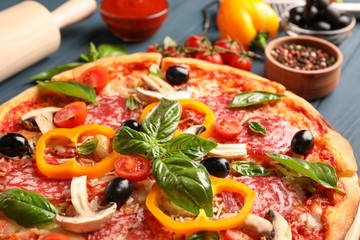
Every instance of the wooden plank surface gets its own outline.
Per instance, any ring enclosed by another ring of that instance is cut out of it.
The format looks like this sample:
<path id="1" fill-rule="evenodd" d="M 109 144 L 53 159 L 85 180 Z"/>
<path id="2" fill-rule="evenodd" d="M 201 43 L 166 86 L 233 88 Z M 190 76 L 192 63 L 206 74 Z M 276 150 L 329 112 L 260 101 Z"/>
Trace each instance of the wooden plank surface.
<path id="1" fill-rule="evenodd" d="M 331 125 L 341 133 L 352 145 L 356 159 L 360 164 L 360 33 L 360 24 L 357 24 L 351 37 L 345 41 L 339 46 L 344 56 L 344 63 L 342 67 L 342 73 L 339 85 L 333 93 L 322 99 L 311 102 Z M 34 84 L 29 81 L 30 77 L 38 73 L 61 64 L 77 61 L 81 53 L 85 53 L 88 49 L 91 41 L 97 45 L 103 43 L 121 44 L 123 42 L 113 36 L 101 19 L 98 8 L 93 16 L 82 22 L 61 30 L 62 39 L 60 47 L 57 51 L 45 59 L 0 83 L 0 104 L 5 102 L 24 90 Z M 146 41 L 138 43 L 126 43 L 127 48 L 130 53 L 145 51 L 147 46 L 156 42 L 161 44 L 165 36 L 170 36 L 179 43 L 183 43 L 190 34 L 202 34 L 203 16 L 200 9 L 212 1 L 210 0 L 169 0 L 170 8 L 169 15 L 162 27 L 155 35 Z M 51 11 L 66 1 L 43 0 L 39 1 Z M 20 0 L 0 0 L 0 11 L 5 9 L 20 2 Z M 252 72 L 263 75 L 263 60 L 254 62 Z M 210 29 L 207 35 L 211 41 L 217 40 L 220 36 L 215 26 Z M 209 9 L 214 23 L 217 6 L 214 6 Z M 284 35 L 280 31 L 279 36 Z M 0 65 L 0 71 L 4 71 Z M 354 2 L 360 2 L 359 0 L 353 1 Z M 96 1 L 100 4 L 100 0 Z"/>

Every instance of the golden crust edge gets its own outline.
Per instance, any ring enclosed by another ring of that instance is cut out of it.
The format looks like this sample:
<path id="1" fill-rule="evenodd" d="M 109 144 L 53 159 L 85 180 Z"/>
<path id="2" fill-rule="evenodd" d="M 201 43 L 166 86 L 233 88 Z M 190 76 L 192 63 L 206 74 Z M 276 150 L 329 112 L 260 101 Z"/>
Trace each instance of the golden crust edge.
<path id="1" fill-rule="evenodd" d="M 347 139 L 346 139 L 331 126 L 313 106 L 309 102 L 297 95 L 289 91 L 286 91 L 286 95 L 291 98 L 299 104 L 304 106 L 307 110 L 324 124 L 327 128 L 327 133 L 323 137 L 328 143 L 327 145 L 333 154 L 334 154 L 338 176 L 343 177 L 352 177 L 356 175 L 358 168 L 354 154 L 351 146 Z"/>
<path id="2" fill-rule="evenodd" d="M 78 67 L 66 71 L 58 74 L 52 77 L 51 81 L 67 81 L 70 79 L 78 78 L 82 72 L 89 68 L 94 66 L 96 65 L 100 65 L 106 67 L 110 67 L 110 66 L 122 63 L 126 63 L 142 61 L 146 61 L 148 60 L 156 62 L 159 66 L 161 61 L 162 55 L 158 53 L 132 53 L 134 54 L 130 54 L 119 56 L 114 56 L 101 58 L 92 62 L 86 63 Z"/>
<path id="3" fill-rule="evenodd" d="M 356 220 L 358 213 L 360 198 L 360 188 L 357 182 L 356 176 L 351 178 L 343 177 L 339 178 L 339 182 L 341 182 L 345 184 L 347 188 L 347 195 L 345 201 L 343 201 L 338 205 L 334 207 L 329 208 L 325 214 L 326 221 L 328 224 L 328 230 L 325 237 L 326 240 L 339 240 L 343 239 L 348 240 L 357 240 L 359 236 L 358 237 L 359 226 L 355 226 L 351 229 L 356 222 Z M 341 197 L 341 193 L 334 193 L 334 199 Z"/>
<path id="4" fill-rule="evenodd" d="M 163 59 L 161 69 L 163 69 L 165 64 L 169 62 L 181 64 L 187 64 L 194 65 L 207 71 L 215 70 L 219 70 L 228 72 L 241 75 L 245 77 L 251 78 L 260 82 L 262 82 L 271 83 L 273 87 L 277 88 L 278 89 L 280 93 L 286 91 L 285 87 L 281 84 L 277 82 L 269 80 L 254 73 L 247 71 L 235 68 L 225 65 L 221 65 L 215 64 L 201 60 L 197 59 L 189 58 L 177 58 L 167 57 Z"/>
<path id="5" fill-rule="evenodd" d="M 44 89 L 40 88 L 37 84 L 37 86 L 32 87 L 25 90 L 1 105 L 0 106 L 0 119 L 1 119 L 5 118 L 6 114 L 12 109 L 22 103 L 36 98 L 40 96 L 44 93 Z"/>

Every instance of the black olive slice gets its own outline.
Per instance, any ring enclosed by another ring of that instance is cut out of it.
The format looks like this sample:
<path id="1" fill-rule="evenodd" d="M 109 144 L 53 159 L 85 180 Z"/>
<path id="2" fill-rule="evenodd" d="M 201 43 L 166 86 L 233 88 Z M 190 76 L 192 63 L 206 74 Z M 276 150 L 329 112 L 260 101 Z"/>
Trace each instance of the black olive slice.
<path id="1" fill-rule="evenodd" d="M 172 66 L 168 68 L 166 72 L 166 80 L 172 85 L 180 85 L 186 83 L 189 79 L 189 73 L 187 69 L 183 67 L 179 66 Z"/>
<path id="2" fill-rule="evenodd" d="M 21 157 L 25 155 L 30 155 L 32 154 L 32 150 L 27 140 L 23 135 L 16 133 L 9 132 L 11 133 L 6 133 L 0 136 L 0 153 L 6 156 L 13 157 Z"/>
<path id="3" fill-rule="evenodd" d="M 203 164 L 209 173 L 209 174 L 220 178 L 224 178 L 228 176 L 230 172 L 230 165 L 228 161 L 224 158 L 218 157 L 210 157 L 202 160 L 200 163 Z"/>
<path id="4" fill-rule="evenodd" d="M 291 142 L 291 150 L 297 154 L 304 155 L 308 153 L 313 149 L 314 145 L 314 137 L 310 131 L 306 130 L 299 130 L 294 136 Z"/>

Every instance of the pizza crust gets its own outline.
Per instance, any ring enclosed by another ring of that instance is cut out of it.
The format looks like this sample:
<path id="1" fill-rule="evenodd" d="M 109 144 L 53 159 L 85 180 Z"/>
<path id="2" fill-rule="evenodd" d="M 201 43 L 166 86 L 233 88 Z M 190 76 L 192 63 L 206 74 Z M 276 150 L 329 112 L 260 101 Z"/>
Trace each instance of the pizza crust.
<path id="1" fill-rule="evenodd" d="M 190 58 L 174 58 L 168 57 L 163 59 L 161 69 L 165 69 L 168 64 L 175 63 L 179 65 L 183 64 L 195 66 L 195 67 L 200 68 L 206 71 L 216 71 L 236 74 L 241 75 L 241 76 L 251 78 L 252 80 L 256 80 L 263 84 L 265 83 L 270 85 L 270 86 L 274 88 L 274 92 L 278 93 L 282 93 L 285 91 L 285 87 L 279 83 L 272 81 L 260 76 L 250 72 L 235 68 L 225 65 L 219 65 L 196 59 Z"/>
<path id="2" fill-rule="evenodd" d="M 105 67 L 108 68 L 115 65 L 135 62 L 152 61 L 159 65 L 161 61 L 162 55 L 158 53 L 136 53 L 132 54 L 119 56 L 101 58 L 97 60 L 92 62 L 86 63 L 78 67 L 61 73 L 54 76 L 51 80 L 54 81 L 68 81 L 71 79 L 75 79 L 79 77 L 81 73 L 87 69 L 96 65 L 100 65 Z"/>
<path id="3" fill-rule="evenodd" d="M 321 138 L 328 143 L 326 145 L 330 151 L 334 154 L 336 164 L 337 174 L 340 177 L 352 177 L 356 175 L 358 169 L 355 157 L 354 158 L 353 150 L 349 142 L 334 129 L 321 115 L 311 104 L 304 99 L 287 90 L 286 95 L 296 101 L 298 105 L 305 107 L 315 118 L 320 120 L 327 128 L 327 133 Z"/>
<path id="4" fill-rule="evenodd" d="M 28 101 L 33 100 L 41 96 L 46 90 L 43 88 L 39 87 L 39 85 L 26 89 L 26 90 L 19 94 L 0 106 L 0 119 L 4 119 L 10 110 L 24 102 Z"/>
<path id="5" fill-rule="evenodd" d="M 339 183 L 340 182 L 346 185 L 347 191 L 346 199 L 339 204 L 334 207 L 329 207 L 325 213 L 325 217 L 327 220 L 328 226 L 328 230 L 326 236 L 326 240 L 331 240 L 344 239 L 352 224 L 353 223 L 358 211 L 360 199 L 360 188 L 357 182 L 357 178 L 348 178 L 344 177 L 339 179 Z M 333 196 L 334 200 L 340 199 L 344 196 L 341 193 L 335 192 Z M 355 234 L 354 238 L 347 237 L 346 240 L 351 239 L 357 239 L 359 236 Z"/>

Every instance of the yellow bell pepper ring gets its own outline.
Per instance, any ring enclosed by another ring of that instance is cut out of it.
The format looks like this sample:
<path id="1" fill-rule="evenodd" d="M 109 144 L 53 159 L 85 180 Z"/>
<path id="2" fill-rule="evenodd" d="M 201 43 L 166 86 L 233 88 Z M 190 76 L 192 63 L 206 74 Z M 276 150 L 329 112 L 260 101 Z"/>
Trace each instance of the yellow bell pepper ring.
<path id="1" fill-rule="evenodd" d="M 85 175 L 89 178 L 98 178 L 113 170 L 115 161 L 122 155 L 114 151 L 104 159 L 92 166 L 82 166 L 77 163 L 76 158 L 71 158 L 64 163 L 59 165 L 48 164 L 45 160 L 44 156 L 44 152 L 46 148 L 46 144 L 52 139 L 64 137 L 68 139 L 76 146 L 79 135 L 89 134 L 93 135 L 100 134 L 104 135 L 110 138 L 113 138 L 115 134 L 115 130 L 101 125 L 93 124 L 88 125 L 83 125 L 70 129 L 60 128 L 52 129 L 41 136 L 37 144 L 35 152 L 36 161 L 39 171 L 48 177 L 60 179 L 73 179 L 71 178 Z"/>
<path id="2" fill-rule="evenodd" d="M 161 189 L 155 182 L 146 200 L 146 205 L 149 210 L 157 219 L 160 223 L 173 232 L 181 234 L 189 234 L 204 230 L 211 231 L 219 231 L 237 227 L 244 223 L 251 211 L 253 206 L 256 194 L 251 188 L 237 181 L 229 179 L 224 179 L 210 176 L 212 182 L 213 194 L 214 196 L 224 191 L 240 193 L 244 199 L 244 205 L 238 214 L 232 217 L 224 219 L 212 220 L 207 217 L 204 210 L 200 209 L 199 215 L 192 221 L 181 222 L 173 220 L 159 208 L 159 201 L 161 197 Z"/>
<path id="3" fill-rule="evenodd" d="M 232 39 L 236 39 L 246 48 L 250 45 L 261 48 L 263 51 L 266 46 L 266 39 L 269 38 L 275 37 L 278 31 L 279 23 L 277 15 L 273 9 L 268 4 L 261 0 L 221 0 L 217 15 L 217 24 L 222 37 L 227 39 L 229 35 Z"/>
<path id="4" fill-rule="evenodd" d="M 201 137 L 206 139 L 207 138 L 211 136 L 215 129 L 214 124 L 215 118 L 214 114 L 210 108 L 204 104 L 198 101 L 190 99 L 180 99 L 179 101 L 183 109 L 192 109 L 204 114 L 205 114 L 205 118 L 203 123 L 202 125 L 206 127 L 206 131 L 200 134 Z M 140 122 L 147 114 L 149 114 L 153 108 L 158 104 L 156 103 L 152 103 L 145 107 L 141 114 L 140 118 Z M 176 130 L 174 137 L 176 137 L 182 133 Z"/>

